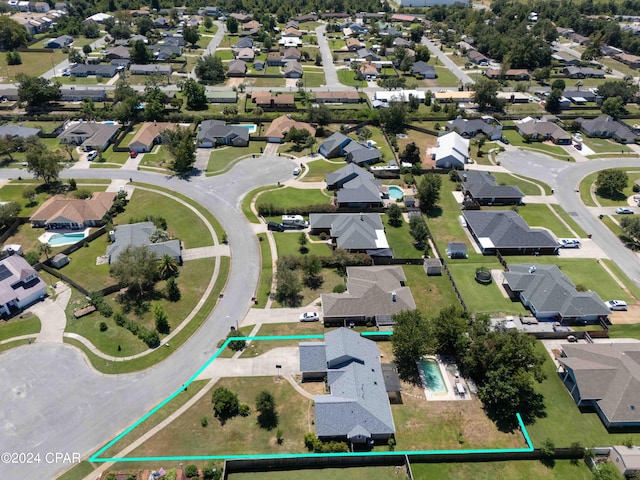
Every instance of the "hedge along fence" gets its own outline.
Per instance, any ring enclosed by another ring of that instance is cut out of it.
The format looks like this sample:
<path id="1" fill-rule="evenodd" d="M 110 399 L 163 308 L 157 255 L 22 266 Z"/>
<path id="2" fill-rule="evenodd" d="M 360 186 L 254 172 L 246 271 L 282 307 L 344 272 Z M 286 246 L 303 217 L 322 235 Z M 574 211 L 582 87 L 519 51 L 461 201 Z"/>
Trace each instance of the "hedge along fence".
<path id="1" fill-rule="evenodd" d="M 133 129 L 133 125 L 128 125 L 125 127 L 121 127 L 120 131 L 117 136 L 113 144 L 112 150 L 115 152 L 129 152 L 128 146 L 124 147 L 120 147 L 120 144 Z"/>
<path id="2" fill-rule="evenodd" d="M 256 207 L 258 214 L 264 217 L 283 215 L 308 215 L 311 213 L 337 213 L 337 206 L 330 204 L 318 204 L 303 206 L 298 206 L 286 208 L 270 203 L 257 204 Z"/>

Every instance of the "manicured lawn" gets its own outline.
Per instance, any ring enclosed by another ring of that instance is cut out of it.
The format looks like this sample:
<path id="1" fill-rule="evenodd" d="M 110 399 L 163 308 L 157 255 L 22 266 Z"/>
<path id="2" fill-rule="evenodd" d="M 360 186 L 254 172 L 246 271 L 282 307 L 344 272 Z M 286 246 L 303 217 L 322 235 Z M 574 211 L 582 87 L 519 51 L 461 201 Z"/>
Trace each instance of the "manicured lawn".
<path id="1" fill-rule="evenodd" d="M 164 147 L 161 145 L 154 148 L 153 151 L 155 153 L 145 153 L 142 158 L 139 164 L 141 166 L 167 169 L 171 161 L 171 157 Z"/>
<path id="2" fill-rule="evenodd" d="M 635 181 L 640 179 L 640 170 L 637 168 L 628 168 L 623 169 L 627 174 L 628 178 L 628 182 L 627 186 L 622 193 L 614 198 L 608 198 L 598 194 L 596 182 L 598 176 L 598 172 L 593 173 L 583 178 L 579 186 L 582 202 L 589 206 L 593 205 L 591 198 L 590 190 L 593 186 L 595 195 L 601 206 L 628 206 L 627 202 L 627 198 L 636 194 L 632 190 Z"/>
<path id="3" fill-rule="evenodd" d="M 456 76 L 447 68 L 442 66 L 435 66 L 437 77 L 436 81 L 440 87 L 455 87 L 459 86 L 460 82 Z"/>
<path id="4" fill-rule="evenodd" d="M 567 460 L 558 460 L 553 468 L 548 468 L 538 461 L 507 461 L 499 462 L 463 463 L 459 462 L 434 464 L 428 463 L 412 463 L 412 472 L 415 480 L 439 479 L 458 480 L 465 480 L 473 478 L 475 480 L 492 480 L 499 479 L 522 480 L 536 479 L 545 480 L 588 480 L 592 478 L 591 472 L 584 462 L 573 464 Z M 231 480 L 236 480 L 235 475 L 231 475 Z"/>
<path id="5" fill-rule="evenodd" d="M 592 150 L 598 154 L 601 153 L 629 153 L 633 151 L 625 145 L 613 141 L 613 140 L 597 138 L 584 138 L 583 143 Z"/>
<path id="6" fill-rule="evenodd" d="M 613 273 L 630 291 L 632 295 L 636 297 L 636 299 L 640 300 L 640 288 L 637 287 L 635 283 L 631 281 L 627 275 L 610 259 L 600 259 Z"/>
<path id="7" fill-rule="evenodd" d="M 321 70 L 317 71 L 313 71 L 309 69 L 305 69 L 303 77 L 304 88 L 313 88 L 322 86 L 326 84 L 325 74 Z"/>
<path id="8" fill-rule="evenodd" d="M 127 224 L 132 219 L 140 220 L 147 215 L 153 215 L 166 218 L 169 235 L 184 241 L 186 249 L 213 245 L 213 240 L 202 220 L 190 208 L 163 194 L 140 189 L 136 189 L 133 194 L 126 208 L 125 212 L 116 217 L 115 224 Z"/>
<path id="9" fill-rule="evenodd" d="M 129 159 L 129 152 L 114 152 L 111 144 L 103 153 L 104 162 L 111 163 L 116 163 L 122 165 Z M 95 159 L 96 164 L 103 163 Z M 127 145 L 126 140 L 123 143 L 123 145 Z"/>
<path id="10" fill-rule="evenodd" d="M 539 341 L 536 346 L 537 350 L 545 354 L 545 362 L 542 368 L 548 378 L 536 386 L 537 391 L 544 395 L 546 407 L 546 417 L 539 419 L 532 425 L 528 426 L 529 433 L 535 446 L 540 446 L 548 437 L 554 442 L 556 447 L 568 447 L 574 442 L 578 442 L 583 446 L 589 448 L 599 446 L 616 445 L 623 444 L 629 437 L 629 433 L 617 434 L 608 433 L 597 413 L 582 413 L 557 374 L 555 365 L 544 348 Z"/>
<path id="11" fill-rule="evenodd" d="M 354 71 L 350 69 L 338 69 L 337 71 L 338 79 L 340 83 L 347 86 L 358 87 L 367 87 L 367 82 L 360 80 L 356 80 Z"/>
<path id="12" fill-rule="evenodd" d="M 299 323 L 267 324 L 262 325 L 257 334 L 259 336 L 267 336 L 316 335 L 321 335 L 325 333 L 324 327 L 321 322 L 301 322 Z M 261 340 L 252 342 L 241 355 L 242 358 L 253 358 L 258 356 L 273 349 L 273 348 L 298 346 L 301 340 Z"/>
<path id="13" fill-rule="evenodd" d="M 395 158 L 392 151 L 391 147 L 380 129 L 376 127 L 370 125 L 366 127 L 370 130 L 372 136 L 368 141 L 375 142 L 375 146 L 381 151 L 382 155 L 382 161 L 387 162 Z M 351 134 L 350 136 L 357 139 L 357 136 L 355 134 Z"/>
<path id="14" fill-rule="evenodd" d="M 454 305 L 459 306 L 459 303 L 449 279 L 444 272 L 441 276 L 427 276 L 422 265 L 403 265 L 403 270 L 407 279 L 406 284 L 411 290 L 417 309 L 429 315 L 435 314 L 437 309 L 442 306 L 449 305 Z"/>
<path id="15" fill-rule="evenodd" d="M 503 136 L 508 139 L 511 144 L 518 147 L 562 158 L 566 158 L 567 154 L 561 147 L 540 142 L 525 143 L 523 139 L 516 130 L 503 130 Z"/>
<path id="16" fill-rule="evenodd" d="M 266 142 L 251 141 L 247 147 L 227 147 L 212 149 L 209 162 L 207 168 L 207 173 L 212 174 L 218 174 L 227 170 L 239 159 L 247 155 L 256 154 L 260 154 L 264 149 Z"/>
<path id="17" fill-rule="evenodd" d="M 570 226 L 572 230 L 576 232 L 580 238 L 584 238 L 588 235 L 586 233 L 577 223 L 560 205 L 554 204 L 549 204 L 550 207 Z"/>
<path id="18" fill-rule="evenodd" d="M 96 258 L 105 254 L 109 244 L 108 239 L 108 235 L 105 234 L 90 242 L 86 248 L 81 248 L 69 255 L 71 262 L 60 270 L 62 274 L 67 276 L 85 288 L 90 291 L 98 291 L 108 286 L 116 284 L 115 280 L 109 275 L 109 264 L 96 265 Z"/>
<path id="19" fill-rule="evenodd" d="M 299 245 L 298 241 L 300 233 L 296 231 L 289 231 L 285 232 L 274 232 L 274 237 L 276 244 L 277 252 L 277 256 L 281 257 L 285 255 L 301 255 L 299 251 Z M 326 256 L 331 255 L 331 251 L 327 243 L 320 243 L 308 242 L 306 246 L 309 250 L 307 254 L 308 255 Z"/>
<path id="20" fill-rule="evenodd" d="M 555 256 L 543 255 L 536 257 L 506 257 L 508 264 L 516 264 L 520 263 L 525 264 L 535 263 L 544 264 L 555 264 L 564 272 L 575 285 L 582 285 L 587 289 L 595 292 L 604 300 L 616 298 L 631 302 L 631 299 L 627 293 L 621 289 L 606 270 L 594 259 L 559 258 Z"/>
<path id="21" fill-rule="evenodd" d="M 574 236 L 571 232 L 553 213 L 547 204 L 529 204 L 518 208 L 518 214 L 528 223 L 530 227 L 543 227 L 551 231 L 552 234 L 559 238 L 565 238 Z"/>
<path id="22" fill-rule="evenodd" d="M 272 263 L 271 250 L 266 234 L 262 233 L 258 235 L 261 254 L 261 268 L 258 286 L 257 298 L 258 303 L 254 305 L 254 308 L 264 308 L 268 299 L 271 288 L 273 271 Z"/>
<path id="23" fill-rule="evenodd" d="M 40 333 L 41 325 L 39 318 L 28 313 L 12 318 L 7 321 L 0 322 L 0 341 L 19 336 L 30 334 L 35 334 Z"/>
<path id="24" fill-rule="evenodd" d="M 38 194 L 34 202 L 30 204 L 29 201 L 22 196 L 24 190 L 26 186 L 23 184 L 18 184 L 12 183 L 3 186 L 0 190 L 0 200 L 4 202 L 15 202 L 21 205 L 20 216 L 28 217 L 40 207 L 50 196 L 49 194 L 42 192 Z M 36 188 L 41 185 L 39 181 L 32 179 L 33 185 L 28 185 Z"/>
<path id="25" fill-rule="evenodd" d="M 252 200 L 259 194 L 266 191 L 279 188 L 275 186 L 263 186 L 265 187 L 260 187 L 246 194 L 242 201 L 242 211 L 246 218 L 252 223 L 260 223 L 250 208 Z"/>
<path id="26" fill-rule="evenodd" d="M 336 162 L 328 161 L 320 157 L 318 159 L 308 163 L 309 172 L 302 178 L 302 181 L 309 182 L 315 182 L 324 181 L 328 173 L 331 173 L 345 166 L 345 162 Z"/>
<path id="27" fill-rule="evenodd" d="M 537 196 L 542 195 L 549 195 L 551 190 L 549 186 L 541 182 L 531 180 L 521 177 L 505 173 L 497 172 L 492 172 L 492 175 L 496 178 L 496 182 L 499 184 L 509 185 L 518 187 L 525 195 Z"/>
<path id="28" fill-rule="evenodd" d="M 513 302 L 509 298 L 505 298 L 494 280 L 490 285 L 483 285 L 477 282 L 474 277 L 477 267 L 485 267 L 491 269 L 502 269 L 496 258 L 490 257 L 486 257 L 477 263 L 473 262 L 469 259 L 466 263 L 450 263 L 449 268 L 465 302 L 469 311 L 477 313 L 490 313 L 494 312 L 514 315 L 525 314 L 526 311 L 520 302 Z"/>
<path id="29" fill-rule="evenodd" d="M 290 187 L 286 187 L 281 189 L 273 190 L 262 193 L 258 198 L 256 202 L 256 207 L 266 204 L 272 204 L 286 210 L 292 208 L 308 205 L 327 204 L 331 199 L 322 192 L 318 190 L 300 189 Z"/>
<path id="30" fill-rule="evenodd" d="M 414 242 L 413 238 L 410 234 L 409 224 L 403 220 L 401 225 L 398 227 L 391 226 L 388 222 L 388 218 L 386 215 L 382 215 L 383 224 L 385 228 L 385 233 L 390 247 L 393 249 L 395 258 L 419 258 L 424 254 L 424 250 L 416 249 L 413 244 Z"/>
<path id="31" fill-rule="evenodd" d="M 229 480 L 296 480 L 303 478 L 306 480 L 323 480 L 340 478 L 342 480 L 397 480 L 404 477 L 397 474 L 394 467 L 360 467 L 358 468 L 300 470 L 292 471 L 245 473 L 233 474 L 229 476 Z"/>
<path id="32" fill-rule="evenodd" d="M 460 207 L 452 193 L 451 188 L 455 188 L 453 183 L 449 182 L 448 178 L 443 177 L 443 184 L 440 195 L 440 200 L 439 204 L 442 209 L 442 214 L 436 217 L 427 217 L 427 223 L 433 237 L 434 241 L 437 245 L 442 255 L 444 255 L 448 242 L 463 242 L 467 243 L 469 252 L 474 252 L 467 240 L 467 236 L 459 221 L 458 217 L 462 214 Z"/>
<path id="33" fill-rule="evenodd" d="M 51 69 L 62 61 L 68 57 L 60 50 L 54 50 L 54 53 L 28 51 L 26 52 L 19 52 L 23 64 L 7 66 L 6 55 L 0 55 L 0 71 L 3 77 L 8 73 L 9 81 L 13 83 L 20 72 L 32 76 L 39 76 Z"/>
<path id="34" fill-rule="evenodd" d="M 274 78 L 256 77 L 246 78 L 246 83 L 254 87 L 270 87 L 275 88 L 284 87 L 286 82 L 284 78 Z"/>
<path id="35" fill-rule="evenodd" d="M 92 472 L 95 470 L 94 466 L 88 461 L 84 460 L 69 470 L 65 473 L 58 477 L 58 480 L 82 480 Z"/>
<path id="36" fill-rule="evenodd" d="M 311 429 L 311 401 L 301 396 L 285 380 L 275 381 L 273 377 L 223 378 L 212 388 L 225 387 L 237 394 L 240 402 L 248 404 L 251 408 L 250 416 L 232 418 L 223 425 L 214 418 L 210 395 L 205 395 L 179 418 L 132 452 L 130 456 L 181 455 L 202 454 L 206 455 L 304 452 L 303 435 Z M 255 399 L 258 393 L 266 389 L 274 396 L 278 414 L 278 429 L 283 432 L 283 442 L 280 446 L 275 440 L 276 429 L 268 430 L 258 428 L 255 408 Z M 208 417 L 208 427 L 201 427 L 201 418 Z M 165 468 L 174 466 L 169 462 L 165 462 Z M 132 469 L 138 464 L 131 464 Z"/>
<path id="37" fill-rule="evenodd" d="M 640 340 L 640 323 L 636 324 L 623 324 L 611 325 L 609 331 L 609 336 L 613 338 L 631 338 Z"/>

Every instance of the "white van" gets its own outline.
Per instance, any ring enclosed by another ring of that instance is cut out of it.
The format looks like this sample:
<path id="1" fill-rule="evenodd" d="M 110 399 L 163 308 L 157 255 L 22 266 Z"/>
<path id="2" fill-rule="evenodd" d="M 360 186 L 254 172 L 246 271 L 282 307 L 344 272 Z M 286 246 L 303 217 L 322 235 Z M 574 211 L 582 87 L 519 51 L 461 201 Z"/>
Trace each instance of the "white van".
<path id="1" fill-rule="evenodd" d="M 88 161 L 92 161 L 97 157 L 98 153 L 96 150 L 91 150 L 87 155 L 87 159 Z"/>

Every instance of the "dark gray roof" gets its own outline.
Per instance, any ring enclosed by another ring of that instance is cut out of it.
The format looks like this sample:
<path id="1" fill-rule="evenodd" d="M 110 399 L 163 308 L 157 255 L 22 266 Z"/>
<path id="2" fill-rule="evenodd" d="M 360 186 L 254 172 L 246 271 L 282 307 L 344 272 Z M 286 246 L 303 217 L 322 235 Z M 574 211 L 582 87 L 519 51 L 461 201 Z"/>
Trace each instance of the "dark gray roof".
<path id="1" fill-rule="evenodd" d="M 319 151 L 327 153 L 325 154 L 330 154 L 341 145 L 345 142 L 351 142 L 352 140 L 348 137 L 340 132 L 336 132 L 319 145 Z"/>
<path id="2" fill-rule="evenodd" d="M 422 61 L 418 61 L 413 65 L 411 69 L 411 73 L 416 73 L 424 75 L 425 73 L 434 74 L 435 72 L 435 67 L 427 64 L 426 62 Z"/>
<path id="3" fill-rule="evenodd" d="M 241 60 L 234 60 L 228 63 L 228 73 L 242 73 L 242 74 L 246 73 L 247 69 L 247 63 Z"/>
<path id="4" fill-rule="evenodd" d="M 70 70 L 70 74 L 74 76 L 83 75 L 93 75 L 107 77 L 113 77 L 117 72 L 117 67 L 113 65 L 94 65 L 80 64 Z"/>
<path id="5" fill-rule="evenodd" d="M 384 227 L 378 213 L 359 213 L 355 214 L 339 213 L 312 213 L 309 218 L 311 229 L 325 229 L 329 228 L 331 237 L 335 238 L 337 247 L 352 250 L 359 250 L 383 248 L 388 248 L 388 244 L 384 232 Z"/>
<path id="6" fill-rule="evenodd" d="M 253 46 L 253 41 L 251 38 L 247 37 L 242 37 L 244 38 L 240 38 L 236 44 L 236 48 L 240 49 L 241 48 L 252 48 Z"/>
<path id="7" fill-rule="evenodd" d="M 326 372 L 327 368 L 327 363 L 325 347 L 325 342 L 302 342 L 299 344 L 300 350 L 300 372 Z"/>
<path id="8" fill-rule="evenodd" d="M 381 159 L 382 155 L 379 149 L 367 145 L 356 141 L 352 141 L 344 148 L 349 161 L 358 164 L 373 162 L 375 163 Z"/>
<path id="9" fill-rule="evenodd" d="M 522 123 L 518 123 L 517 126 L 521 133 L 531 135 L 539 135 L 545 137 L 552 137 L 556 139 L 568 140 L 572 137 L 564 130 L 553 122 L 540 120 L 532 120 Z"/>
<path id="10" fill-rule="evenodd" d="M 631 129 L 624 124 L 616 120 L 609 116 L 604 115 L 590 120 L 586 120 L 582 118 L 578 118 L 577 120 L 581 125 L 581 130 L 587 134 L 596 136 L 603 135 L 614 136 L 622 139 L 626 141 L 633 141 L 637 136 Z"/>
<path id="11" fill-rule="evenodd" d="M 115 241 L 107 247 L 106 253 L 109 258 L 110 263 L 114 263 L 125 248 L 129 246 L 142 246 L 146 245 L 159 258 L 166 254 L 170 255 L 174 258 L 179 259 L 181 255 L 181 250 L 180 241 L 175 239 L 164 242 L 151 243 L 150 236 L 157 230 L 152 222 L 139 222 L 141 223 L 118 225 L 115 231 Z"/>
<path id="12" fill-rule="evenodd" d="M 374 175 L 356 164 L 350 163 L 334 172 L 328 173 L 326 177 L 327 188 L 331 188 L 339 184 L 343 185 L 357 177 L 371 179 L 369 180 L 374 180 Z"/>
<path id="13" fill-rule="evenodd" d="M 6 125 L 0 125 L 0 138 L 8 135 L 12 137 L 16 137 L 25 138 L 33 135 L 37 135 L 42 130 L 39 128 L 34 128 L 24 127 L 20 125 L 14 125 L 8 124 Z"/>
<path id="14" fill-rule="evenodd" d="M 491 125 L 480 119 L 464 119 L 460 117 L 447 123 L 446 129 L 450 131 L 457 131 L 460 135 L 468 137 L 469 136 L 473 136 L 480 132 L 485 134 L 491 136 L 499 130 L 495 126 Z"/>
<path id="15" fill-rule="evenodd" d="M 611 312 L 595 292 L 578 292 L 569 278 L 561 272 L 556 265 L 529 265 L 517 264 L 509 266 L 509 271 L 503 274 L 511 290 L 518 293 L 531 304 L 533 311 L 538 315 L 548 316 L 553 315 L 559 315 L 564 318 L 578 317 L 606 316 Z"/>
<path id="16" fill-rule="evenodd" d="M 640 424 L 640 343 L 599 343 L 595 344 L 569 344 L 563 345 L 563 350 L 566 357 L 561 357 L 557 360 L 573 373 L 581 399 L 596 401 L 600 410 L 606 417 L 608 421 L 614 424 Z"/>
<path id="17" fill-rule="evenodd" d="M 476 199 L 518 198 L 521 199 L 525 196 L 518 187 L 507 185 L 498 185 L 495 178 L 491 173 L 477 170 L 469 170 L 458 174 L 462 179 L 463 188 L 471 194 Z"/>
<path id="18" fill-rule="evenodd" d="M 368 203 L 381 202 L 381 198 L 379 188 L 381 182 L 374 177 L 371 173 L 353 163 L 349 163 L 344 167 L 335 172 L 327 174 L 327 187 L 332 188 L 341 187 L 337 194 L 337 200 L 339 204 L 344 203 Z"/>
<path id="19" fill-rule="evenodd" d="M 303 73 L 303 68 L 300 62 L 296 61 L 291 61 L 286 63 L 285 68 L 285 74 L 292 72 L 298 73 L 301 74 Z"/>
<path id="20" fill-rule="evenodd" d="M 317 436 L 324 437 L 370 438 L 374 435 L 391 435 L 396 431 L 384 381 L 378 348 L 373 341 L 362 338 L 358 332 L 344 328 L 340 328 L 326 334 L 324 344 L 326 355 L 327 382 L 331 393 L 315 397 L 315 427 Z M 303 361 L 302 357 L 314 350 L 301 346 L 300 354 L 302 366 Z"/>
<path id="21" fill-rule="evenodd" d="M 545 230 L 532 230 L 524 220 L 514 210 L 476 211 L 465 210 L 463 214 L 469 227 L 479 240 L 483 248 L 543 248 L 557 247 L 557 241 Z"/>
<path id="22" fill-rule="evenodd" d="M 248 142 L 250 137 L 248 128 L 231 125 L 226 125 L 224 121 L 214 120 L 205 120 L 200 125 L 199 130 L 196 136 L 197 140 L 209 140 L 213 141 L 218 138 L 234 137 L 239 137 Z"/>

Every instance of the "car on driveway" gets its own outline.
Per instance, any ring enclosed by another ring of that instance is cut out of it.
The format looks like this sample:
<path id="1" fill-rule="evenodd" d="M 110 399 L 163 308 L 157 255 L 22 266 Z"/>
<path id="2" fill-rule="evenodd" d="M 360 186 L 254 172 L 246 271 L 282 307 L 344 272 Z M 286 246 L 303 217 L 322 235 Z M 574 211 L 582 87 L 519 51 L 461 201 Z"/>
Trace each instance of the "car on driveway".
<path id="1" fill-rule="evenodd" d="M 316 312 L 306 312 L 302 314 L 301 314 L 299 318 L 300 322 L 312 322 L 319 321 L 319 314 Z"/>
<path id="2" fill-rule="evenodd" d="M 625 207 L 617 207 L 615 211 L 616 214 L 632 214 L 634 213 L 632 209 Z"/>
<path id="3" fill-rule="evenodd" d="M 619 300 L 610 300 L 605 303 L 610 310 L 615 311 L 626 311 L 627 309 L 627 304 L 625 301 Z"/>
<path id="4" fill-rule="evenodd" d="M 561 248 L 580 248 L 580 241 L 576 239 L 560 239 L 558 242 L 558 246 Z"/>
<path id="5" fill-rule="evenodd" d="M 503 143 L 504 144 L 509 145 L 510 142 L 509 141 L 506 137 L 502 137 L 498 139 L 500 140 L 499 141 Z"/>
<path id="6" fill-rule="evenodd" d="M 131 151 L 129 152 L 130 158 L 136 158 L 138 156 L 138 152 L 136 151 Z"/>
<path id="7" fill-rule="evenodd" d="M 285 227 L 281 224 L 276 222 L 268 222 L 267 227 L 269 231 L 283 232 L 285 231 Z"/>

